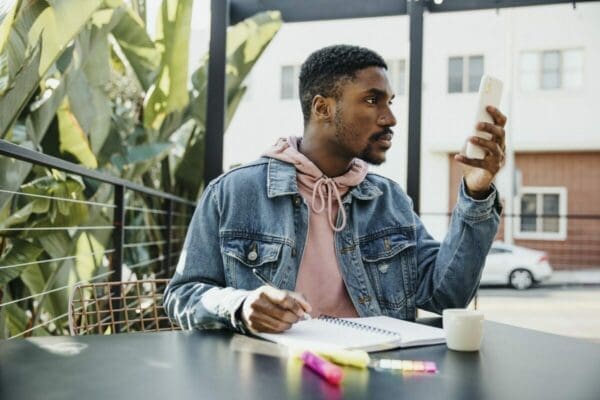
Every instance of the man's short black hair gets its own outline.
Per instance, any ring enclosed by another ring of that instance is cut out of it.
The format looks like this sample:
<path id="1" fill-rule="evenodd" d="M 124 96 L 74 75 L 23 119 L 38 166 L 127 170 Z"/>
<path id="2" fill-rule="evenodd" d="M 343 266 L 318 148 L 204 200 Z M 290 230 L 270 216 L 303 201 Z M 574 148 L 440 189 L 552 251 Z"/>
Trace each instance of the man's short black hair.
<path id="1" fill-rule="evenodd" d="M 317 95 L 338 98 L 341 93 L 342 84 L 356 77 L 355 73 L 362 69 L 375 66 L 387 69 L 387 65 L 381 56 L 370 49 L 348 45 L 334 45 L 323 48 L 312 53 L 302 65 L 299 78 L 299 94 L 305 125 L 310 120 L 312 99 Z"/>

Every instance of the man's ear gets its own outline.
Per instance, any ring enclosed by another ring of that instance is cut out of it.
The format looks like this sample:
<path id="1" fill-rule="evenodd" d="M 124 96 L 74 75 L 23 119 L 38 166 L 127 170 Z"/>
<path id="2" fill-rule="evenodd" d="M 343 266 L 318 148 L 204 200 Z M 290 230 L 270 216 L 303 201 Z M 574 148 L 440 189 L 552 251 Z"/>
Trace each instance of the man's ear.
<path id="1" fill-rule="evenodd" d="M 330 97 L 324 97 L 320 95 L 316 95 L 313 99 L 311 108 L 313 117 L 314 117 L 315 121 L 324 122 L 328 123 L 332 121 L 334 117 L 335 109 L 335 100 Z"/>

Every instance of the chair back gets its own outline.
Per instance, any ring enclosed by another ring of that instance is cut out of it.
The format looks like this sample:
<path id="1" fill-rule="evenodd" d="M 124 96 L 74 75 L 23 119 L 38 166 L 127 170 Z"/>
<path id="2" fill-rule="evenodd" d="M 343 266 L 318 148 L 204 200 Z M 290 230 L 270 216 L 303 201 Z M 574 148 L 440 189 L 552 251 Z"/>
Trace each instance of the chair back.
<path id="1" fill-rule="evenodd" d="M 179 330 L 180 328 L 173 324 L 166 315 L 162 302 L 163 294 L 169 279 L 150 279 L 131 281 L 94 283 L 77 285 L 71 294 L 69 302 L 69 326 L 71 335 L 100 334 L 109 334 L 127 332 L 161 331 L 168 330 Z"/>

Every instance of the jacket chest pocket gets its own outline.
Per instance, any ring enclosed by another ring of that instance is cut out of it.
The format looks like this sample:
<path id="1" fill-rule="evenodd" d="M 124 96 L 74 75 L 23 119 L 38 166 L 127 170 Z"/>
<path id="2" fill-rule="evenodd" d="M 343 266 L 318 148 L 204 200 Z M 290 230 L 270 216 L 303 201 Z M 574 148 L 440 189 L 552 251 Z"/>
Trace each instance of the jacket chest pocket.
<path id="1" fill-rule="evenodd" d="M 227 284 L 236 288 L 249 289 L 253 289 L 264 284 L 253 274 L 252 269 L 256 268 L 266 277 L 272 281 L 280 260 L 283 244 L 269 239 L 259 237 L 255 238 L 242 237 L 244 238 L 228 237 L 222 239 L 221 248 L 225 270 Z"/>
<path id="2" fill-rule="evenodd" d="M 402 313 L 405 309 L 407 298 L 413 295 L 411 271 L 411 266 L 414 262 L 414 254 L 416 243 L 407 233 L 399 232 L 387 232 L 380 234 L 376 234 L 360 240 L 359 245 L 363 264 L 368 276 L 377 295 L 380 306 L 390 314 L 398 318 L 406 318 Z"/>

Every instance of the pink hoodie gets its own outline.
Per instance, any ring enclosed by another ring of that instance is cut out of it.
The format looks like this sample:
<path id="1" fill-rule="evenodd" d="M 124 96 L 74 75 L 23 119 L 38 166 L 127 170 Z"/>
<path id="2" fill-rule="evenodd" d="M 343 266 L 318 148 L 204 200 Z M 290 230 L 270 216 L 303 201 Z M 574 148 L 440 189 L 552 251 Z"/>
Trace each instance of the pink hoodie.
<path id="1" fill-rule="evenodd" d="M 298 137 L 281 138 L 265 155 L 295 165 L 297 172 L 297 181 L 300 194 L 309 206 L 309 221 L 307 237 L 296 282 L 296 291 L 304 295 L 313 308 L 312 316 L 327 315 L 341 317 L 354 317 L 358 315 L 345 287 L 335 252 L 334 234 L 344 229 L 346 222 L 345 209 L 341 207 L 343 195 L 364 180 L 368 171 L 367 163 L 359 159 L 354 159 L 352 166 L 345 174 L 334 178 L 326 177 L 315 164 L 297 150 L 302 139 Z M 338 210 L 341 210 L 341 225 L 336 227 Z"/>

